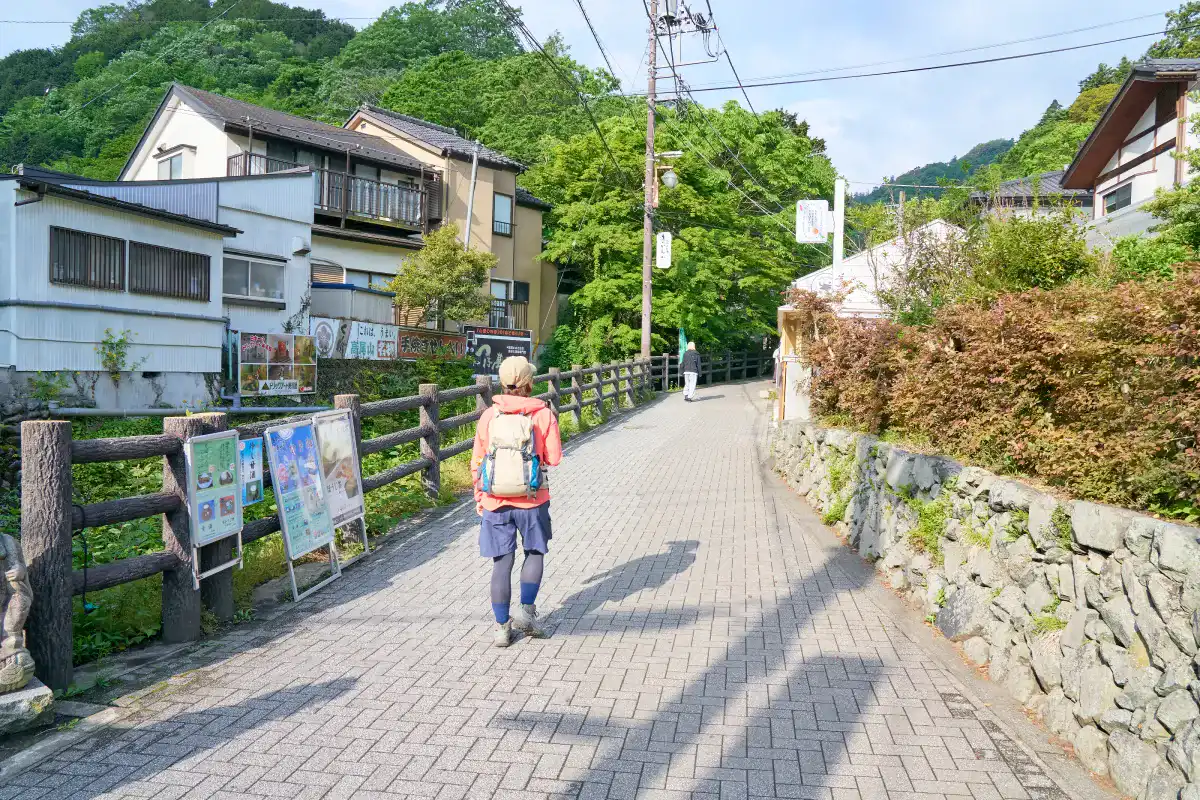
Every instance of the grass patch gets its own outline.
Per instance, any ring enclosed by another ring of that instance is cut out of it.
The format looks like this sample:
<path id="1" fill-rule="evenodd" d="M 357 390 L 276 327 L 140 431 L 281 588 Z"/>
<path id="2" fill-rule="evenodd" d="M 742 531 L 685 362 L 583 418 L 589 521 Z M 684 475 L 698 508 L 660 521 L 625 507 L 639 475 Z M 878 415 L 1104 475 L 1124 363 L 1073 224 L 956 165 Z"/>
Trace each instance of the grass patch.
<path id="1" fill-rule="evenodd" d="M 840 493 L 850 482 L 854 468 L 855 456 L 852 452 L 829 459 L 827 472 L 833 494 Z"/>
<path id="2" fill-rule="evenodd" d="M 1045 634 L 1064 629 L 1068 624 L 1056 616 L 1049 614 L 1042 614 L 1034 618 L 1033 623 L 1034 631 L 1038 634 Z"/>
<path id="3" fill-rule="evenodd" d="M 904 501 L 917 514 L 917 526 L 907 534 L 909 543 L 916 551 L 927 553 L 936 565 L 944 564 L 944 557 L 939 540 L 944 536 L 951 511 L 951 501 L 949 492 L 944 492 L 935 500 L 925 501 L 913 496 L 912 491 L 903 493 Z"/>
<path id="4" fill-rule="evenodd" d="M 1012 517 L 1005 528 L 1005 532 L 1004 541 L 1010 543 L 1016 542 L 1023 535 L 1028 531 L 1028 524 L 1029 516 L 1028 511 L 1022 510 L 1012 511 Z"/>
<path id="5" fill-rule="evenodd" d="M 843 495 L 834 501 L 822 517 L 822 521 L 827 525 L 831 525 L 844 520 L 852 495 Z"/>
<path id="6" fill-rule="evenodd" d="M 1053 529 L 1055 537 L 1062 548 L 1068 550 L 1072 549 L 1073 539 L 1073 534 L 1070 516 L 1063 506 L 1060 505 L 1056 507 L 1051 516 L 1051 525 Z"/>
<path id="7" fill-rule="evenodd" d="M 964 541 L 969 545 L 975 545 L 986 549 L 991 547 L 991 535 L 986 528 L 977 528 L 972 522 L 968 521 L 966 525 L 966 531 L 964 535 Z"/>

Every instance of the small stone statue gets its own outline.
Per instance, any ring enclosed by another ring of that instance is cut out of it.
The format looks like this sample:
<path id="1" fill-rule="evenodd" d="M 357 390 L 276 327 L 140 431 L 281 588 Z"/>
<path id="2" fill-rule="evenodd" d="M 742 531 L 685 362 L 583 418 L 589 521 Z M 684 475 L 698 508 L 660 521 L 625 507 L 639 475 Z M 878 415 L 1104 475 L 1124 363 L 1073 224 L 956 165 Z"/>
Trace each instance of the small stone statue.
<path id="1" fill-rule="evenodd" d="M 25 645 L 24 627 L 32 605 L 32 593 L 20 544 L 14 537 L 0 533 L 0 567 L 3 571 L 3 598 L 0 602 L 0 694 L 12 692 L 24 688 L 33 677 L 35 664 Z"/>

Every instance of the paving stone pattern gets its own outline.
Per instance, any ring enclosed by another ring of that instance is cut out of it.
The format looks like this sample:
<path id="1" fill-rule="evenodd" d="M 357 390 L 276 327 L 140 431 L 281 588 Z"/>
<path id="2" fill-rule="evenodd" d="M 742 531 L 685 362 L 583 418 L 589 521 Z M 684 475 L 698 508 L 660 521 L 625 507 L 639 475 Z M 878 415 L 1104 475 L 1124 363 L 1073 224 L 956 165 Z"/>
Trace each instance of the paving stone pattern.
<path id="1" fill-rule="evenodd" d="M 575 444 L 552 476 L 554 535 L 540 605 L 555 633 L 550 639 L 519 641 L 506 650 L 490 646 L 489 564 L 478 557 L 473 508 L 451 514 L 402 547 L 383 551 L 277 621 L 234 630 L 201 668 L 119 701 L 135 709 L 123 724 L 94 734 L 0 788 L 0 798 L 624 798 L 716 800 L 777 797 L 840 800 L 963 797 L 978 800 L 1064 798 L 1064 781 L 1001 729 L 926 652 L 932 634 L 903 632 L 872 575 L 765 467 L 758 385 L 708 388 L 693 405 L 674 394 Z"/>

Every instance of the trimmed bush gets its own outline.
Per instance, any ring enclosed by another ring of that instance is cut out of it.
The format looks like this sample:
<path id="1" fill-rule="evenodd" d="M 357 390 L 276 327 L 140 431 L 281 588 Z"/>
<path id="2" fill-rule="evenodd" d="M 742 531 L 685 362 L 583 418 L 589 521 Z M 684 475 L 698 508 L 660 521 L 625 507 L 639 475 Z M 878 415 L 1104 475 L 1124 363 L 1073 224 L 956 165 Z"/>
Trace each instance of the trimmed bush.
<path id="1" fill-rule="evenodd" d="M 811 401 L 817 414 L 848 416 L 858 428 L 877 433 L 889 428 L 928 439 L 932 447 L 999 472 L 1025 474 L 1070 491 L 1075 496 L 1191 519 L 1200 514 L 1200 281 L 1200 264 L 1177 265 L 1175 279 L 1124 283 L 1109 289 L 1075 282 L 1051 291 L 1035 290 L 1001 296 L 992 304 L 960 303 L 940 308 L 929 326 L 915 327 L 877 320 L 839 319 L 826 302 L 809 293 L 794 292 L 791 300 L 804 316 L 798 328 L 810 337 L 803 349 L 814 370 Z"/>

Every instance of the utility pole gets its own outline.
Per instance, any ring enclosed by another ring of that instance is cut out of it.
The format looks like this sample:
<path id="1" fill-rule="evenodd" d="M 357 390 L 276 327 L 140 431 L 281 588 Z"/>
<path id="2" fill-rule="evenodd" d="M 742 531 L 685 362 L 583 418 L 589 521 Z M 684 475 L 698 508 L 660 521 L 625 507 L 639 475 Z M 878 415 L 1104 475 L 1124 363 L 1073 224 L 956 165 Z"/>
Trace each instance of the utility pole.
<path id="1" fill-rule="evenodd" d="M 834 192 L 834 227 L 833 250 L 833 267 L 840 267 L 843 261 L 844 243 L 846 180 L 836 177 Z"/>
<path id="2" fill-rule="evenodd" d="M 896 211 L 896 221 L 898 237 L 903 239 L 905 233 L 904 228 L 904 219 L 906 196 L 905 190 L 901 190 L 899 194 L 899 204 Z"/>
<path id="3" fill-rule="evenodd" d="M 651 355 L 652 270 L 654 234 L 653 225 L 653 202 L 651 194 L 654 190 L 656 173 L 655 150 L 656 68 L 656 55 L 658 11 L 658 0 L 649 0 L 650 27 L 648 45 L 648 67 L 646 155 L 644 194 L 644 238 L 643 245 L 641 358 L 648 359 Z"/>

